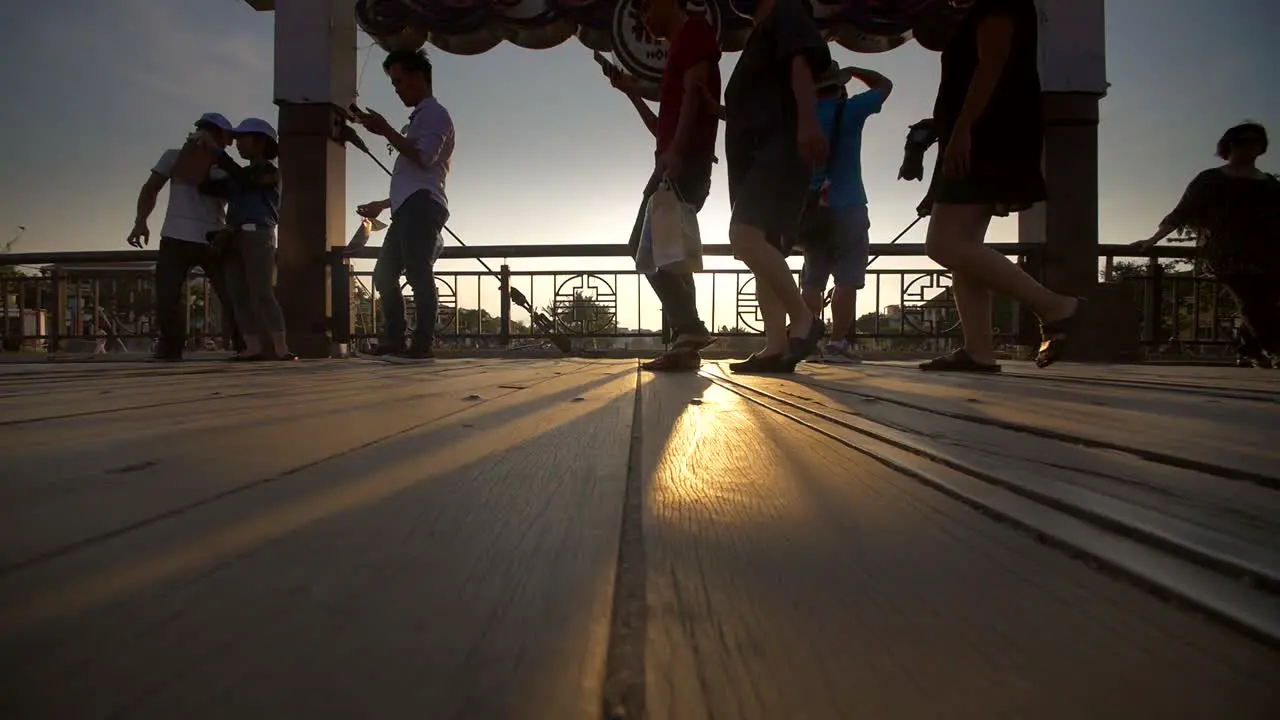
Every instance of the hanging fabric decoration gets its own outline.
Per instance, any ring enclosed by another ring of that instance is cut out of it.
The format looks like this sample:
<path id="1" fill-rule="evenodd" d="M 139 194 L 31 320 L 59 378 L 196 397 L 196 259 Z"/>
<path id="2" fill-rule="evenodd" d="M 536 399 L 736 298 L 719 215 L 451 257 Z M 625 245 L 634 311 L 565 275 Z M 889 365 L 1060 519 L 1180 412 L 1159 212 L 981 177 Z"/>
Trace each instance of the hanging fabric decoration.
<path id="1" fill-rule="evenodd" d="M 620 65 L 647 83 L 660 76 L 666 57 L 666 42 L 649 37 L 640 19 L 638 0 L 354 0 L 357 24 L 385 50 L 416 49 L 428 43 L 450 54 L 471 55 L 486 52 L 505 41 L 526 49 L 544 49 L 558 46 L 572 35 L 591 50 L 614 53 Z M 855 52 L 878 53 L 900 47 L 918 33 L 923 47 L 939 51 L 960 17 L 948 0 L 800 0 L 814 17 L 827 39 Z M 690 12 L 705 12 L 717 30 L 723 52 L 740 52 L 751 30 L 755 0 L 685 0 Z"/>

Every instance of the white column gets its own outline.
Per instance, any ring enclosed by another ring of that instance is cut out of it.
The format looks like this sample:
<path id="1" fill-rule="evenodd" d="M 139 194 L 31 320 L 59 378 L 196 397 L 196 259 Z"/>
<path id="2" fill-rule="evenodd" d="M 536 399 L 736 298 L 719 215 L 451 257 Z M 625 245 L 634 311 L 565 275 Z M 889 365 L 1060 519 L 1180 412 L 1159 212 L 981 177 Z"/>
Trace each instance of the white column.
<path id="1" fill-rule="evenodd" d="M 275 59 L 274 102 L 279 106 L 280 162 L 283 189 L 277 260 L 278 294 L 285 316 L 292 350 L 305 357 L 328 357 L 332 351 L 330 334 L 334 303 L 345 303 L 346 297 L 332 298 L 326 252 L 331 248 L 344 245 L 347 214 L 345 148 L 332 140 L 341 120 L 336 107 L 345 107 L 356 98 L 357 33 L 352 0 L 249 0 L 256 7 L 275 10 Z"/>

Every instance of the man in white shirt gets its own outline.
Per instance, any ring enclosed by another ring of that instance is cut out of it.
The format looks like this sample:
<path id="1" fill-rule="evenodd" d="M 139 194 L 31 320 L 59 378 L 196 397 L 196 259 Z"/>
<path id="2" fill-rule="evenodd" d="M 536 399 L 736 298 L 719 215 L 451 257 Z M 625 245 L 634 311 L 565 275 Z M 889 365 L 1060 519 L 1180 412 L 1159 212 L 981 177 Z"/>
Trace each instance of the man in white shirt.
<path id="1" fill-rule="evenodd" d="M 138 197 L 135 225 L 128 239 L 130 245 L 141 248 L 149 243 L 150 235 L 147 221 L 156 204 L 160 190 L 169 184 L 170 192 L 158 250 L 155 285 L 156 313 L 160 336 L 155 359 L 170 361 L 181 360 L 186 339 L 185 305 L 182 295 L 188 275 L 193 267 L 200 266 L 218 297 L 232 337 L 238 345 L 239 337 L 225 283 L 221 262 L 208 240 L 208 234 L 225 228 L 225 200 L 217 195 L 201 192 L 200 182 L 210 179 L 217 180 L 225 173 L 214 167 L 214 156 L 205 150 L 199 139 L 202 134 L 219 147 L 226 147 L 231 141 L 231 123 L 219 113 L 206 113 L 195 123 L 196 131 L 182 148 L 166 150 L 153 168 Z"/>
<path id="2" fill-rule="evenodd" d="M 422 359 L 433 357 L 432 345 L 437 311 L 437 300 L 433 272 L 438 237 L 449 216 L 445 187 L 454 147 L 454 127 L 448 111 L 433 97 L 432 66 L 424 51 L 392 51 L 382 65 L 399 97 L 411 110 L 409 123 L 403 134 L 394 130 L 383 116 L 373 111 L 358 112 L 356 119 L 372 134 L 384 137 L 397 152 L 390 187 L 390 199 L 363 204 L 356 209 L 360 215 L 373 218 L 389 207 L 393 217 L 375 266 L 373 282 L 380 296 L 386 330 L 373 354 L 393 354 Z M 399 281 L 403 272 L 415 298 L 418 317 L 411 344 L 406 348 L 405 304 Z"/>

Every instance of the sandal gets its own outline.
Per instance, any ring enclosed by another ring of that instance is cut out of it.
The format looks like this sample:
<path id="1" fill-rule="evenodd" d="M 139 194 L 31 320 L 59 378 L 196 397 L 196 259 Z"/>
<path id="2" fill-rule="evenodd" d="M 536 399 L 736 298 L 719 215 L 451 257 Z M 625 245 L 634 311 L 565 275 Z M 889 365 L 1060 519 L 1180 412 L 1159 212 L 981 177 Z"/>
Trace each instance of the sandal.
<path id="1" fill-rule="evenodd" d="M 959 348 L 951 353 L 922 363 L 918 366 L 920 370 L 928 372 L 963 372 L 998 373 L 1002 371 L 1000 364 L 990 363 L 981 363 L 977 361 L 963 348 Z"/>
<path id="2" fill-rule="evenodd" d="M 1042 340 L 1035 362 L 1038 368 L 1046 368 L 1061 359 L 1066 349 L 1069 335 L 1077 329 L 1078 322 L 1083 315 L 1087 302 L 1085 298 L 1077 298 L 1078 303 L 1074 312 L 1067 317 L 1047 323 L 1041 322 L 1041 330 Z"/>
<path id="3" fill-rule="evenodd" d="M 292 352 L 288 352 L 283 355 L 277 356 L 274 359 L 278 361 L 296 361 L 300 359 L 298 355 Z"/>
<path id="4" fill-rule="evenodd" d="M 788 365 L 782 354 L 770 355 L 755 354 L 743 361 L 729 364 L 730 371 L 737 374 L 759 374 L 786 373 L 794 370 L 794 365 Z"/>

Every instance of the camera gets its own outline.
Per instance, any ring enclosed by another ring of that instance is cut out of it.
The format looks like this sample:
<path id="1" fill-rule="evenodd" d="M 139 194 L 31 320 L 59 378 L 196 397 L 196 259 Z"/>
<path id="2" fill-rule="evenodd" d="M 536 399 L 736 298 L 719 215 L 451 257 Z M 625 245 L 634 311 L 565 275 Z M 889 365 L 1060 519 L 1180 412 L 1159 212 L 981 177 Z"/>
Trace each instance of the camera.
<path id="1" fill-rule="evenodd" d="M 924 156 L 927 150 L 939 139 L 932 118 L 928 118 L 915 123 L 909 127 L 904 149 L 904 159 L 898 175 L 899 179 L 911 181 L 922 180 L 924 172 Z"/>

